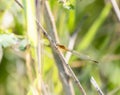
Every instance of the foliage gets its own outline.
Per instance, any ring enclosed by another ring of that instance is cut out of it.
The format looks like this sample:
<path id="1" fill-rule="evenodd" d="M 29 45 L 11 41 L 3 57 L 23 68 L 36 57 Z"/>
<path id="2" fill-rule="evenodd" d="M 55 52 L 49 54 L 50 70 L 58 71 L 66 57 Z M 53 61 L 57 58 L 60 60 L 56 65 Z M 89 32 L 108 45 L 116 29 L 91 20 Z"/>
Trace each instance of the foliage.
<path id="1" fill-rule="evenodd" d="M 76 75 L 85 89 L 88 95 L 98 95 L 95 89 L 90 82 L 90 77 L 92 76 L 95 78 L 103 92 L 106 94 L 111 94 L 114 90 L 118 90 L 112 95 L 120 95 L 120 78 L 119 74 L 120 70 L 120 35 L 120 31 L 119 27 L 120 25 L 114 12 L 111 5 L 107 3 L 103 0 L 58 0 L 60 1 L 53 0 L 49 0 L 49 2 L 55 21 L 59 38 L 61 44 L 68 46 L 71 38 L 78 29 L 78 32 L 74 47 L 75 50 L 91 57 L 98 60 L 100 64 L 95 64 L 88 61 L 80 60 L 79 57 L 72 55 L 70 59 L 69 63 Z M 36 52 L 37 40 L 37 34 L 36 23 L 34 17 L 36 16 L 35 11 L 35 5 L 33 5 L 34 0 L 21 0 L 22 4 L 24 5 L 25 11 L 17 5 L 14 0 L 6 1 L 8 0 L 1 0 L 0 3 L 1 4 L 0 9 L 0 62 L 1 60 L 0 67 L 0 95 L 33 95 L 36 91 L 36 87 L 38 87 L 39 80 L 39 75 L 37 71 L 38 70 L 37 65 L 37 56 Z M 63 91 L 61 82 L 59 78 L 58 71 L 57 67 L 56 67 L 53 55 L 47 39 L 43 37 L 44 38 L 40 41 L 43 45 L 42 64 L 42 77 L 46 86 L 48 87 L 48 92 L 53 95 L 63 95 Z M 80 95 L 80 92 L 77 87 L 75 83 L 73 83 L 75 92 L 76 95 Z M 45 28 L 45 22 L 42 18 L 42 23 Z M 31 57 L 29 57 L 29 53 L 33 53 Z M 26 63 L 29 61 L 30 65 Z M 32 22 L 29 21 L 32 19 Z M 66 53 L 63 54 L 66 55 Z"/>

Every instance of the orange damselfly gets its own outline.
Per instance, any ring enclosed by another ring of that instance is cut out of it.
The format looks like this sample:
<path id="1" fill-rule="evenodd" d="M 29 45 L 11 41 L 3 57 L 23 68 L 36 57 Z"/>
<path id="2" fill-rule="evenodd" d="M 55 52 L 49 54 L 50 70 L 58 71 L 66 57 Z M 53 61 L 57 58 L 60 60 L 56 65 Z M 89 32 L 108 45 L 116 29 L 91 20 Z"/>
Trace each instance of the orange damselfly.
<path id="1" fill-rule="evenodd" d="M 74 50 L 69 49 L 65 47 L 65 46 L 60 44 L 56 44 L 57 47 L 66 51 L 70 52 L 75 55 L 79 57 L 81 60 L 85 60 L 94 62 L 95 63 L 99 63 L 99 62 L 93 59 L 89 56 L 82 54 Z"/>

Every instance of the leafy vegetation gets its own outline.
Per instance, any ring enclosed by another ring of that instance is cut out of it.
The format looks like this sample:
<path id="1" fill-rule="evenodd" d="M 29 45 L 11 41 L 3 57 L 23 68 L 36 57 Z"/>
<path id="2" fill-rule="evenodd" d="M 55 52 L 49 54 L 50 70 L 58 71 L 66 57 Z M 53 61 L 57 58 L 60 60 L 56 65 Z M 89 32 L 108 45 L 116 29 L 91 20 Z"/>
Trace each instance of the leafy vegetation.
<path id="1" fill-rule="evenodd" d="M 0 0 L 0 5 L 1 3 L 0 10 L 0 95 L 37 95 L 41 94 L 46 95 L 45 92 L 51 95 L 65 95 L 64 90 L 65 90 L 61 81 L 60 72 L 57 64 L 55 64 L 57 59 L 55 59 L 53 48 L 45 35 L 41 31 L 42 31 L 37 23 L 36 18 L 37 18 L 45 29 L 50 37 L 55 40 L 49 31 L 52 24 L 49 24 L 46 19 L 48 15 L 46 15 L 44 1 L 40 3 L 42 7 L 41 7 L 40 11 L 36 10 L 37 3 L 34 3 L 40 0 L 19 0 L 23 7 L 22 9 L 16 2 L 18 0 L 10 0 L 9 2 L 6 0 Z M 57 0 L 59 1 L 53 0 L 49 0 L 50 9 L 52 12 L 53 17 L 55 21 L 55 25 L 56 29 L 58 35 L 59 43 L 60 44 L 66 47 L 71 48 L 78 52 L 87 56 L 88 55 L 100 63 L 96 64 L 90 61 L 81 59 L 77 56 L 71 55 L 67 63 L 69 63 L 70 66 L 88 95 L 98 95 L 97 90 L 91 85 L 90 80 L 91 76 L 93 76 L 98 84 L 105 95 L 120 95 L 120 78 L 119 74 L 120 70 L 120 27 L 119 29 L 120 24 L 114 11 L 111 4 L 105 0 Z M 74 81 L 72 81 L 73 88 L 75 95 L 81 95 L 81 92 Z M 62 52 L 66 59 L 67 51 Z M 69 43 L 73 43 L 73 46 L 69 47 Z M 41 51 L 38 49 L 39 43 Z M 40 40 L 38 34 L 41 37 Z M 40 34 L 38 32 L 40 29 Z M 47 91 L 42 90 L 44 89 L 47 90 Z M 40 17 L 38 16 L 40 13 Z"/>

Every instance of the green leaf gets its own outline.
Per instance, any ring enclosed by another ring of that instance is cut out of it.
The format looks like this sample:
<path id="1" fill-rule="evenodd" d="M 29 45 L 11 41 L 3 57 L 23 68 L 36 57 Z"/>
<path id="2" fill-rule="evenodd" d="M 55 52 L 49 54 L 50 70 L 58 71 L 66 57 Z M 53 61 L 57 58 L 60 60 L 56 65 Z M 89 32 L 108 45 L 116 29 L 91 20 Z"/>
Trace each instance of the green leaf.
<path id="1" fill-rule="evenodd" d="M 74 9 L 74 5 L 70 4 L 65 4 L 62 6 L 66 9 L 71 10 L 69 9 Z"/>
<path id="2" fill-rule="evenodd" d="M 4 34 L 0 35 L 0 45 L 5 48 L 17 43 L 18 39 L 16 38 L 14 34 Z"/>
<path id="3" fill-rule="evenodd" d="M 74 5 L 71 4 L 69 5 L 70 9 L 74 9 Z"/>
<path id="4" fill-rule="evenodd" d="M 66 9 L 71 10 L 69 9 L 74 9 L 74 6 L 71 4 L 67 5 L 62 6 Z"/>
<path id="5" fill-rule="evenodd" d="M 27 39 L 23 39 L 20 43 L 19 46 L 19 48 L 21 51 L 25 51 L 27 47 L 29 44 L 29 43 Z"/>

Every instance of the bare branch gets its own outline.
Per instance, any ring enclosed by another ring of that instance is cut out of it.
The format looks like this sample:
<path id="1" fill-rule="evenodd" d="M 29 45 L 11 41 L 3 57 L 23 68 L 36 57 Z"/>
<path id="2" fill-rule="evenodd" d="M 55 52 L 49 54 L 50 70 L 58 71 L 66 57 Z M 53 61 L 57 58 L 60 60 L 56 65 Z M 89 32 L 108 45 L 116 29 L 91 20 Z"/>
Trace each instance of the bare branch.
<path id="1" fill-rule="evenodd" d="M 58 34 L 57 36 L 57 31 L 55 23 L 54 18 L 51 11 L 49 6 L 48 1 L 45 1 L 45 19 L 47 23 L 46 23 L 49 31 L 52 38 L 52 40 L 53 38 L 55 42 L 58 43 L 59 43 Z"/>
<path id="2" fill-rule="evenodd" d="M 42 83 L 42 89 L 43 95 L 50 95 L 48 90 L 44 82 L 42 81 L 41 85 Z"/>
<path id="3" fill-rule="evenodd" d="M 97 91 L 99 95 L 104 95 L 104 94 L 100 88 L 97 83 L 93 77 L 92 76 L 90 80 L 93 85 Z"/>
<path id="4" fill-rule="evenodd" d="M 38 71 L 40 75 L 42 75 L 41 71 L 42 73 L 42 67 L 43 57 L 42 59 L 43 55 L 42 57 L 43 53 L 42 50 L 43 52 L 43 46 L 40 42 L 41 39 L 42 41 L 42 34 L 41 34 L 39 26 L 37 26 L 37 39 L 38 37 L 37 42 L 38 40 L 37 45 L 37 52 L 38 66 Z M 42 20 L 40 19 L 42 15 L 42 5 L 40 1 L 41 0 L 36 0 L 36 17 L 38 21 Z"/>
<path id="5" fill-rule="evenodd" d="M 17 0 L 14 1 L 22 8 L 24 8 L 22 4 Z"/>

